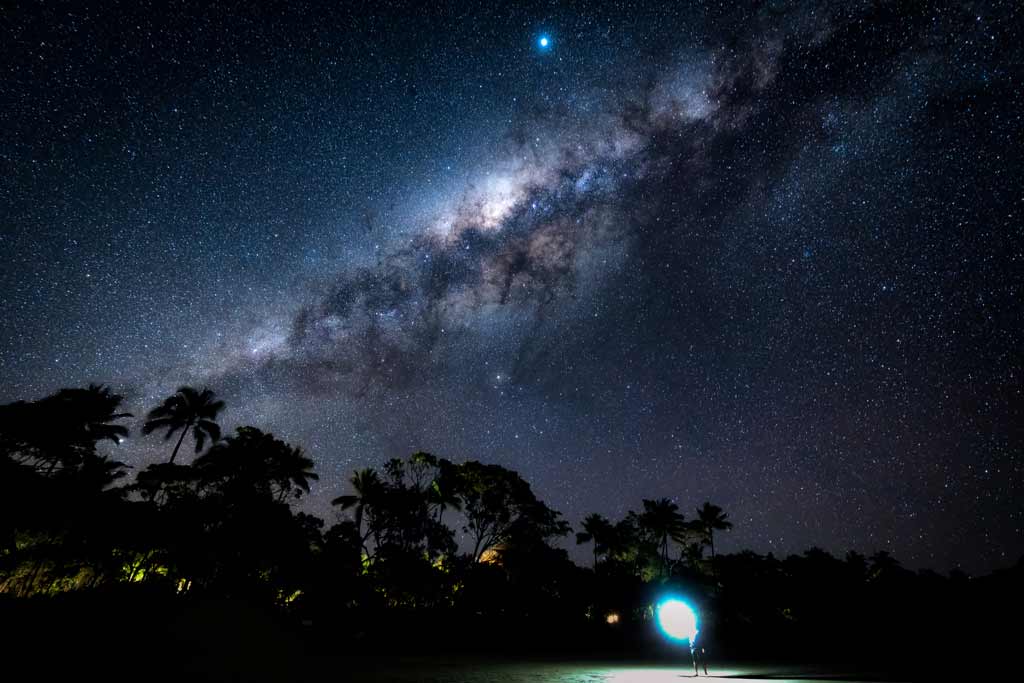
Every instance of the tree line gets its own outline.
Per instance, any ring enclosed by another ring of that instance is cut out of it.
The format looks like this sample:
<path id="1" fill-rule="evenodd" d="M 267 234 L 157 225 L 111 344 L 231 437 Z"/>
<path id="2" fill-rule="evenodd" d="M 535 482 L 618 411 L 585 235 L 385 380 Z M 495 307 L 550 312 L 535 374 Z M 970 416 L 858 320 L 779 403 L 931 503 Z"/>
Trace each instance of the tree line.
<path id="1" fill-rule="evenodd" d="M 208 389 L 182 387 L 143 417 L 141 433 L 162 435 L 170 448 L 167 461 L 148 465 L 129 481 L 129 468 L 103 451 L 117 448 L 130 433 L 122 396 L 102 385 L 63 389 L 46 398 L 0 405 L 0 595 L 21 599 L 115 588 L 156 592 L 182 600 L 212 596 L 256 601 L 311 624 L 324 624 L 361 638 L 398 613 L 405 623 L 496 624 L 540 623 L 564 633 L 566 623 L 594 642 L 644 632 L 656 597 L 668 591 L 685 592 L 708 616 L 706 625 L 723 643 L 813 639 L 824 623 L 848 633 L 868 626 L 870 610 L 912 603 L 914 614 L 928 613 L 930 596 L 966 591 L 967 576 L 908 571 L 886 552 L 837 558 L 819 549 L 782 559 L 750 552 L 717 554 L 714 540 L 733 526 L 722 508 L 706 501 L 689 519 L 671 499 L 646 500 L 619 521 L 589 514 L 575 534 L 576 544 L 590 544 L 590 567 L 577 567 L 557 541 L 573 532 L 563 516 L 537 497 L 527 481 L 510 468 L 471 460 L 459 463 L 424 452 L 353 472 L 347 491 L 331 501 L 340 513 L 333 524 L 294 508 L 319 478 L 303 450 L 251 425 L 222 436 L 218 419 L 225 405 Z M 183 450 L 194 453 L 185 464 Z"/>
<path id="2" fill-rule="evenodd" d="M 291 508 L 319 478 L 304 451 L 254 427 L 244 425 L 222 439 L 218 418 L 225 405 L 211 390 L 183 386 L 145 416 L 140 433 L 158 433 L 174 444 L 167 461 L 147 466 L 127 485 L 128 466 L 100 452 L 102 442 L 120 443 L 129 435 L 122 397 L 103 385 L 62 390 L 38 401 L 20 401 L 0 407 L 0 439 L 6 488 L 0 590 L 22 596 L 96 586 L 112 582 L 159 582 L 181 590 L 250 590 L 263 583 L 277 598 L 301 594 L 300 572 L 288 566 L 326 552 L 346 555 L 367 575 L 399 567 L 444 573 L 457 564 L 504 564 L 507 555 L 540 549 L 558 554 L 551 542 L 572 532 L 562 515 L 542 502 L 517 472 L 499 465 L 470 461 L 457 464 L 425 452 L 386 462 L 381 473 L 370 467 L 353 473 L 350 492 L 331 501 L 349 517 L 326 529 L 322 520 Z M 627 566 L 645 578 L 668 575 L 677 563 L 696 565 L 708 545 L 714 555 L 714 532 L 731 528 L 722 509 L 707 502 L 691 523 L 686 521 L 675 502 L 644 499 L 643 509 L 614 524 L 596 513 L 586 518 L 575 540 L 593 545 L 594 564 Z M 188 465 L 176 460 L 189 437 L 196 457 Z M 292 553 L 287 558 L 265 544 L 272 537 Z M 460 553 L 457 530 L 467 539 L 467 548 Z M 445 513 L 461 520 L 454 528 L 446 524 Z M 670 543 L 680 544 L 679 557 L 670 556 Z"/>

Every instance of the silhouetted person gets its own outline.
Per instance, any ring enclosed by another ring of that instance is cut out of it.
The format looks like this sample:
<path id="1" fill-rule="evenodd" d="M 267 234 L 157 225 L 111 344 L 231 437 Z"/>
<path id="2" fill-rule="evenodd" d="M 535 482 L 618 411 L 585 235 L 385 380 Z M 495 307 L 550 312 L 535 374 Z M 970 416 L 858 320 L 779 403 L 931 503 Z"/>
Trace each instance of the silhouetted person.
<path id="1" fill-rule="evenodd" d="M 691 660 L 693 664 L 695 672 L 695 675 L 699 676 L 698 663 L 703 667 L 704 674 L 708 676 L 708 672 L 706 662 L 706 653 L 704 647 L 696 643 L 696 635 L 690 641 L 690 646 Z"/>

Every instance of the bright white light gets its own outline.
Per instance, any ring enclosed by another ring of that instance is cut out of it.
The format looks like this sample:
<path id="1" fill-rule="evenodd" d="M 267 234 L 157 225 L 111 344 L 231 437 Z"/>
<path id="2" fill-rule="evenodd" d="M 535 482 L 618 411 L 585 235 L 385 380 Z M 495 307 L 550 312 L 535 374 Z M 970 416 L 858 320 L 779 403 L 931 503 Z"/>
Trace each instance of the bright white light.
<path id="1" fill-rule="evenodd" d="M 698 632 L 696 614 L 690 606 L 678 599 L 670 599 L 661 603 L 657 609 L 657 617 L 659 625 L 666 635 L 674 639 L 694 642 Z"/>
<path id="2" fill-rule="evenodd" d="M 550 44 L 550 40 L 548 36 L 540 36 L 538 43 L 541 48 L 547 48 Z"/>

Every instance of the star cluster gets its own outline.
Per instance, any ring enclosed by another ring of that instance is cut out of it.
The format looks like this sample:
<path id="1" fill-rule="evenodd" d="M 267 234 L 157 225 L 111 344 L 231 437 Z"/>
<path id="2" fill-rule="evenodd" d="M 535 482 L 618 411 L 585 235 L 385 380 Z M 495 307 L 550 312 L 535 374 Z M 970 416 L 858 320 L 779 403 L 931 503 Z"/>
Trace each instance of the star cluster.
<path id="1" fill-rule="evenodd" d="M 268 3 L 246 9 L 13 7 L 3 21 L 0 146 L 2 229 L 0 400 L 34 398 L 66 385 L 111 382 L 141 415 L 181 383 L 211 386 L 228 402 L 227 425 L 255 423 L 307 448 L 323 477 L 307 507 L 326 517 L 352 469 L 421 450 L 513 466 L 573 522 L 593 511 L 616 517 L 646 498 L 671 496 L 686 510 L 708 499 L 726 508 L 736 525 L 722 546 L 786 553 L 817 545 L 833 551 L 887 549 L 909 565 L 988 571 L 1024 553 L 1021 368 L 1024 247 L 1021 219 L 1021 11 L 1016 3 L 766 3 L 665 3 L 443 6 L 427 15 L 412 5 Z M 134 435 L 116 454 L 137 466 L 165 458 L 160 441 Z"/>

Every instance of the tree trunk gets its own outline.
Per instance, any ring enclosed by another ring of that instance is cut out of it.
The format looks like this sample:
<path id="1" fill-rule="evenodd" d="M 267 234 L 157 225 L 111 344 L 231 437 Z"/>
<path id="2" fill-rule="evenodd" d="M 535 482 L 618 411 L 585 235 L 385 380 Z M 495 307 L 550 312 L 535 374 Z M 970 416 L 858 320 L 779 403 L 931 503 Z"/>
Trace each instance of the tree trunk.
<path id="1" fill-rule="evenodd" d="M 137 562 L 132 565 L 130 573 L 127 580 L 128 583 L 132 583 L 140 568 L 143 560 L 141 557 Z"/>
<path id="2" fill-rule="evenodd" d="M 479 556 L 478 552 L 481 544 L 481 539 L 478 537 L 475 542 L 474 546 L 473 553 L 474 562 L 479 561 Z"/>
<path id="3" fill-rule="evenodd" d="M 172 453 L 169 463 L 173 464 L 176 456 L 186 434 L 191 426 L 191 422 L 189 422 L 182 431 L 181 435 Z"/>
<path id="4" fill-rule="evenodd" d="M 32 595 L 34 592 L 34 586 L 41 571 L 43 564 L 43 559 L 37 559 L 27 581 L 27 589 L 24 582 L 22 585 L 22 590 L 23 588 L 22 596 Z"/>

